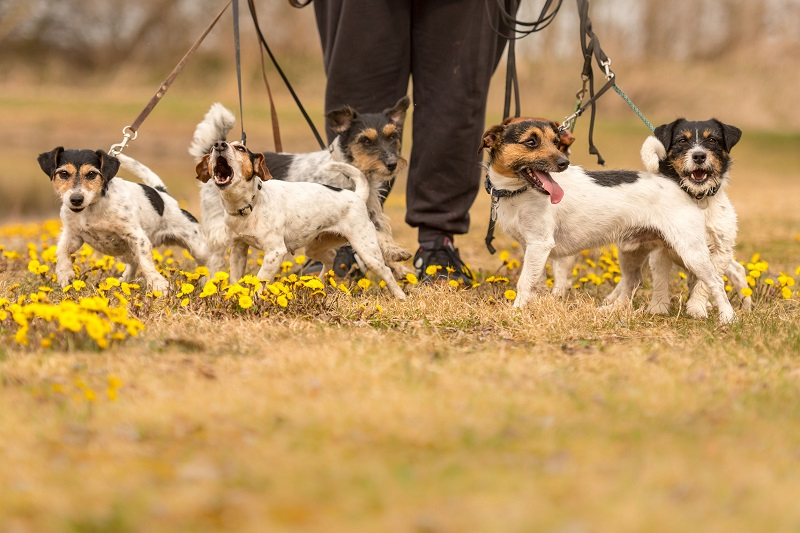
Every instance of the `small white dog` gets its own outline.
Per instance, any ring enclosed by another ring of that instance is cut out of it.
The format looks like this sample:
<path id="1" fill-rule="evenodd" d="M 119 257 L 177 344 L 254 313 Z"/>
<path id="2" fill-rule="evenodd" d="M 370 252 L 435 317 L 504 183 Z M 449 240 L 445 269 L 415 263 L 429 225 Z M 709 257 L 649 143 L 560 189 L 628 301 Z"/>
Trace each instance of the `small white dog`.
<path id="1" fill-rule="evenodd" d="M 586 171 L 576 166 L 569 166 L 569 160 L 558 149 L 558 127 L 555 123 L 529 120 L 520 122 L 495 126 L 485 132 L 481 146 L 489 150 L 488 182 L 499 224 L 524 247 L 524 261 L 518 285 L 515 307 L 525 306 L 543 273 L 548 255 L 556 258 L 573 256 L 582 250 L 625 240 L 663 239 L 696 277 L 708 286 L 713 300 L 719 311 L 719 321 L 726 323 L 734 321 L 736 316 L 726 295 L 722 280 L 712 264 L 706 240 L 704 214 L 694 201 L 675 184 L 658 174 L 629 171 Z M 560 172 L 558 184 L 549 172 Z"/>
<path id="2" fill-rule="evenodd" d="M 258 275 L 259 279 L 270 280 L 280 270 L 280 266 L 286 255 L 304 247 L 306 255 L 323 263 L 322 276 L 330 269 L 338 247 L 348 241 L 368 267 L 379 275 L 395 298 L 404 299 L 405 295 L 385 263 L 379 246 L 375 227 L 370 220 L 366 204 L 369 186 L 362 173 L 353 166 L 343 163 L 328 163 L 329 170 L 346 173 L 356 185 L 356 192 L 321 184 L 272 180 L 263 155 L 250 152 L 242 143 L 221 140 L 214 143 L 210 153 L 204 156 L 196 168 L 197 179 L 205 183 L 211 180 L 218 189 L 224 212 L 224 221 L 231 248 L 230 259 L 231 278 L 238 281 L 244 273 L 249 245 L 261 250 L 265 253 Z"/>
<path id="3" fill-rule="evenodd" d="M 731 164 L 730 151 L 741 137 L 741 130 L 714 119 L 703 121 L 679 120 L 657 127 L 653 135 L 646 139 L 641 150 L 642 160 L 648 172 L 661 175 L 677 184 L 702 211 L 710 256 L 718 275 L 726 274 L 740 299 L 743 310 L 751 309 L 751 298 L 741 296 L 741 290 L 746 287 L 746 272 L 743 266 L 734 259 L 734 249 L 737 232 L 737 219 L 735 211 L 724 190 L 729 181 L 729 173 Z M 643 263 L 648 257 L 653 277 L 653 292 L 649 312 L 656 314 L 667 314 L 670 307 L 669 276 L 673 263 L 683 267 L 680 257 L 661 239 L 648 240 L 623 238 L 619 243 L 621 279 L 614 291 L 605 299 L 608 304 L 629 302 L 636 287 L 640 286 Z M 703 318 L 707 316 L 709 288 L 689 271 L 690 296 L 685 310 L 690 317 Z"/>
<path id="4" fill-rule="evenodd" d="M 62 203 L 60 214 L 63 226 L 57 247 L 56 276 L 62 287 L 69 285 L 75 276 L 71 257 L 85 242 L 101 253 L 118 257 L 127 264 L 122 279 L 129 282 L 133 280 L 138 268 L 142 270 L 146 283 L 151 290 L 165 292 L 169 290 L 169 283 L 156 269 L 152 255 L 152 247 L 162 245 L 177 245 L 187 248 L 200 264 L 204 264 L 207 254 L 205 240 L 199 224 L 192 215 L 178 206 L 178 202 L 167 194 L 163 181 L 147 167 L 125 155 L 112 156 L 102 150 L 77 150 L 58 147 L 37 157 L 42 170 L 50 177 L 54 191 Z M 136 183 L 114 178 L 121 165 L 125 169 L 140 177 L 146 183 Z"/>

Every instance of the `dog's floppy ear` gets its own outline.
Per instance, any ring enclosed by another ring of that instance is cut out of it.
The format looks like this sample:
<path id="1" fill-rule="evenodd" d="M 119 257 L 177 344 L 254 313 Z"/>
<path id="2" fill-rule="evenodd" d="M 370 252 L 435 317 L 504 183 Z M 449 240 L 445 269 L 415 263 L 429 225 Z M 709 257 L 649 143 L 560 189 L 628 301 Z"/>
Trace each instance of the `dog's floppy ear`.
<path id="1" fill-rule="evenodd" d="M 655 128 L 654 132 L 654 136 L 662 143 L 664 147 L 667 151 L 671 148 L 672 142 L 672 138 L 674 130 L 678 123 L 686 119 L 680 118 L 671 123 L 659 126 Z"/>
<path id="2" fill-rule="evenodd" d="M 330 111 L 327 115 L 328 126 L 336 133 L 341 133 L 348 130 L 357 116 L 357 114 L 355 110 L 349 106 L 343 106 L 343 107 Z"/>
<path id="3" fill-rule="evenodd" d="M 483 135 L 481 145 L 477 153 L 479 153 L 485 148 L 495 148 L 499 140 L 501 139 L 505 129 L 504 125 L 496 125 L 487 130 Z"/>
<path id="4" fill-rule="evenodd" d="M 100 159 L 100 166 L 101 174 L 106 182 L 110 181 L 114 177 L 115 177 L 120 167 L 120 163 L 118 159 L 102 150 L 96 150 L 95 155 Z"/>
<path id="5" fill-rule="evenodd" d="M 385 109 L 383 113 L 388 119 L 391 122 L 399 126 L 402 126 L 404 122 L 407 110 L 410 104 L 410 98 L 406 95 L 396 102 L 393 107 Z"/>
<path id="6" fill-rule="evenodd" d="M 734 126 L 728 125 L 716 119 L 711 119 L 715 122 L 720 126 L 723 132 L 725 149 L 728 151 L 739 141 L 742 135 L 742 131 L 738 128 Z"/>
<path id="7" fill-rule="evenodd" d="M 206 153 L 200 161 L 196 166 L 196 179 L 206 184 L 211 178 L 209 171 L 208 164 L 210 155 Z"/>
<path id="8" fill-rule="evenodd" d="M 59 146 L 48 152 L 41 153 L 37 159 L 40 167 L 48 176 L 52 181 L 54 176 L 54 172 L 58 165 L 58 159 L 60 155 L 64 150 L 63 146 Z"/>
<path id="9" fill-rule="evenodd" d="M 272 178 L 272 176 L 267 167 L 265 157 L 263 153 L 253 154 L 253 162 L 254 174 L 259 177 L 262 181 L 266 181 Z"/>

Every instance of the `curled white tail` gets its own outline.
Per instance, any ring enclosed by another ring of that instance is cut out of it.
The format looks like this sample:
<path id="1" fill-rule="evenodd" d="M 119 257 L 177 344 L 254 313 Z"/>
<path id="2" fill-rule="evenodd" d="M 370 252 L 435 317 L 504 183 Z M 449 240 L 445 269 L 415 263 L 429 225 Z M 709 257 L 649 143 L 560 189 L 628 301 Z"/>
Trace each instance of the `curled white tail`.
<path id="1" fill-rule="evenodd" d="M 122 168 L 140 178 L 144 184 L 156 189 L 166 192 L 166 187 L 164 183 L 158 175 L 154 173 L 151 169 L 138 161 L 121 153 L 116 156 L 119 161 Z"/>
<path id="2" fill-rule="evenodd" d="M 652 173 L 658 173 L 659 169 L 659 162 L 666 158 L 666 150 L 663 144 L 655 136 L 648 136 L 641 147 L 640 154 L 646 170 Z"/>
<path id="3" fill-rule="evenodd" d="M 235 124 L 235 117 L 231 111 L 226 108 L 220 103 L 214 103 L 206 114 L 202 121 L 197 125 L 193 135 L 192 141 L 188 150 L 191 155 L 198 161 L 209 152 L 214 142 L 226 139 L 228 134 Z"/>
<path id="4" fill-rule="evenodd" d="M 340 162 L 330 162 L 325 165 L 324 169 L 328 172 L 338 172 L 345 175 L 347 177 L 354 183 L 356 195 L 366 203 L 369 197 L 370 191 L 369 184 L 364 174 L 357 168 L 349 164 Z"/>

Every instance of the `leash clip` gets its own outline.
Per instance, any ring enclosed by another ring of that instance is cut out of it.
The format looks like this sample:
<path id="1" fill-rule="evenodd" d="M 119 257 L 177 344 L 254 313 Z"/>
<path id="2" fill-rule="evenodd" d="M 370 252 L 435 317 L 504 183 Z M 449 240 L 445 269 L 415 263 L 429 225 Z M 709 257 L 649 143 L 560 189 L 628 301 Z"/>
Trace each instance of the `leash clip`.
<path id="1" fill-rule="evenodd" d="M 138 131 L 132 129 L 131 125 L 125 126 L 122 130 L 123 136 L 123 140 L 119 143 L 112 145 L 109 150 L 109 154 L 113 156 L 117 156 L 124 150 L 127 145 L 129 141 L 134 141 L 138 136 Z"/>
<path id="2" fill-rule="evenodd" d="M 499 198 L 490 192 L 491 196 L 490 219 L 492 221 L 497 221 L 497 209 L 499 201 Z"/>
<path id="3" fill-rule="evenodd" d="M 601 62 L 601 65 L 604 67 L 606 79 L 610 80 L 616 75 L 610 69 L 611 62 L 610 58 L 605 61 Z"/>

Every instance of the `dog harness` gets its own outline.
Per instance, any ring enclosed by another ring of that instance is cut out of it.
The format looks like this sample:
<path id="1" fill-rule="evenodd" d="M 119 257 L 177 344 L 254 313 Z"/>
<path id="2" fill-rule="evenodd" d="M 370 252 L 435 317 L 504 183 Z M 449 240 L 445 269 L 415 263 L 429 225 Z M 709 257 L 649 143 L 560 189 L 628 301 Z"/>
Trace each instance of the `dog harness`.
<path id="1" fill-rule="evenodd" d="M 519 189 L 512 190 L 500 189 L 496 189 L 491 182 L 487 171 L 484 186 L 486 191 L 490 194 L 491 198 L 490 219 L 485 240 L 486 247 L 491 254 L 495 254 L 496 250 L 491 244 L 494 239 L 494 232 L 497 216 L 497 206 L 500 198 L 506 198 L 513 197 L 529 190 L 530 186 L 526 185 Z"/>

